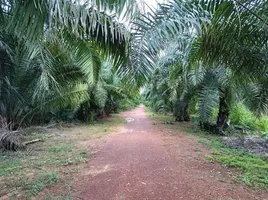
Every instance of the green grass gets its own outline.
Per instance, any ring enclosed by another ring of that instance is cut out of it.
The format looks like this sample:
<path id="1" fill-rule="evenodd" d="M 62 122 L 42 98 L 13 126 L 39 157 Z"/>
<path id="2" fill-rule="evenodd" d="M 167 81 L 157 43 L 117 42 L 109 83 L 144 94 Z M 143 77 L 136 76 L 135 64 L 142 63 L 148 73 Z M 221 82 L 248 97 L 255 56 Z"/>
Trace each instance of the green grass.
<path id="1" fill-rule="evenodd" d="M 43 188 L 48 187 L 54 184 L 59 180 L 60 176 L 57 172 L 50 172 L 52 173 L 48 173 L 40 174 L 36 179 L 30 180 L 26 180 L 23 184 L 23 189 L 28 191 L 29 192 L 33 195 L 35 195 L 39 194 L 42 190 Z"/>
<path id="2" fill-rule="evenodd" d="M 226 166 L 231 167 L 237 168 L 238 170 L 237 174 L 233 177 L 239 182 L 242 182 L 250 186 L 258 188 L 263 188 L 268 189 L 268 159 L 263 157 L 252 154 L 245 152 L 232 149 L 223 144 L 218 136 L 209 135 L 201 131 L 194 131 L 189 128 L 184 128 L 188 133 L 196 135 L 198 137 L 197 142 L 199 144 L 203 143 L 212 151 L 212 155 L 204 155 L 210 162 L 217 162 L 221 163 Z"/>
<path id="3" fill-rule="evenodd" d="M 268 162 L 267 158 L 265 158 L 255 155 L 240 151 L 234 150 L 229 148 L 220 141 L 219 138 L 211 137 L 207 137 L 205 144 L 212 149 L 213 155 L 213 160 L 221 163 L 227 166 L 237 168 L 242 171 L 237 174 L 235 178 L 239 181 L 244 183 L 250 186 L 263 188 L 268 189 Z"/>
<path id="4" fill-rule="evenodd" d="M 49 148 L 48 149 L 49 152 L 55 152 L 53 153 L 64 152 L 71 152 L 72 150 L 72 146 L 70 145 L 62 145 L 58 146 L 53 146 Z"/>
<path id="5" fill-rule="evenodd" d="M 122 100 L 121 100 L 119 104 L 119 109 L 117 110 L 121 111 L 125 111 L 128 110 L 133 109 L 140 105 L 142 103 L 138 100 L 134 100 L 124 99 Z"/>
<path id="6" fill-rule="evenodd" d="M 223 144 L 218 136 L 208 134 L 204 132 L 197 128 L 192 128 L 186 127 L 186 125 L 182 123 L 175 123 L 176 128 L 178 131 L 181 130 L 196 137 L 196 143 L 205 145 L 211 150 L 212 154 L 210 155 L 203 155 L 211 162 L 217 162 L 221 163 L 226 166 L 231 167 L 238 169 L 234 179 L 238 181 L 238 182 L 242 182 L 252 187 L 268 189 L 268 159 L 263 157 L 240 151 L 232 149 Z M 147 107 L 147 115 L 153 119 L 156 124 L 174 120 L 172 116 L 165 116 L 154 113 L 149 109 Z M 170 126 L 166 126 L 167 128 Z"/>
<path id="7" fill-rule="evenodd" d="M 168 115 L 163 114 L 161 113 L 157 113 L 151 110 L 150 108 L 146 107 L 145 106 L 145 111 L 147 116 L 151 118 L 163 120 L 165 120 L 164 122 L 162 121 L 161 123 L 170 125 L 170 122 L 174 123 L 172 122 L 174 122 L 174 118 Z"/>
<path id="8" fill-rule="evenodd" d="M 83 171 L 83 163 L 87 163 L 92 153 L 88 147 L 96 145 L 95 141 L 104 136 L 110 133 L 119 131 L 118 126 L 126 123 L 126 121 L 117 114 L 112 117 L 105 120 L 92 124 L 72 126 L 68 128 L 60 127 L 52 129 L 47 132 L 26 134 L 24 140 L 30 140 L 38 138 L 44 138 L 43 142 L 39 142 L 31 145 L 25 150 L 15 152 L 7 151 L 0 151 L 0 192 L 8 193 L 16 199 L 19 194 L 22 199 L 32 198 L 30 196 L 38 195 L 42 190 L 55 184 L 65 184 L 72 181 L 74 177 Z M 59 194 L 65 196 L 69 196 L 69 194 Z"/>

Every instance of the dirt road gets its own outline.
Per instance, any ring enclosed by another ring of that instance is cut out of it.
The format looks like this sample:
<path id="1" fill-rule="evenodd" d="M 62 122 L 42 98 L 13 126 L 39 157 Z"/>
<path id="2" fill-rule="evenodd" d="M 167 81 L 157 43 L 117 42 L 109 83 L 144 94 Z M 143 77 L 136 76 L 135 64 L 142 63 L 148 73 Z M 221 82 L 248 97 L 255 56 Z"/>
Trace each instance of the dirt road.
<path id="1" fill-rule="evenodd" d="M 164 127 L 155 126 L 151 120 L 146 117 L 144 109 L 142 106 L 131 111 L 126 112 L 121 115 L 129 121 L 123 128 L 123 131 L 110 137 L 93 159 L 88 164 L 90 170 L 73 185 L 77 193 L 77 199 L 94 200 L 177 200 L 181 199 L 188 200 L 225 200 L 239 200 L 268 199 L 268 192 L 252 190 L 243 185 L 233 182 L 230 176 L 231 170 L 223 167 L 218 164 L 211 163 L 203 156 L 209 152 L 204 146 L 196 152 L 196 140 L 192 137 L 186 134 L 178 134 L 174 135 L 165 133 Z"/>

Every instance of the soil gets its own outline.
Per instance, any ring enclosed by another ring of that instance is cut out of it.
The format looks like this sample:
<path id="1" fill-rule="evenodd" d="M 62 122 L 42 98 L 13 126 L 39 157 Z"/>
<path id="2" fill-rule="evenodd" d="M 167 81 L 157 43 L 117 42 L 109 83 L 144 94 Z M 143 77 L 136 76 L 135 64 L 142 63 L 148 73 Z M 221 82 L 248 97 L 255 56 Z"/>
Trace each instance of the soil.
<path id="1" fill-rule="evenodd" d="M 223 137 L 222 140 L 225 144 L 231 148 L 237 149 L 261 156 L 268 157 L 268 138 L 262 138 L 258 136 L 243 136 L 241 137 Z"/>
<path id="2" fill-rule="evenodd" d="M 124 112 L 122 115 L 128 122 L 120 133 L 112 135 L 94 156 L 88 164 L 88 169 L 83 175 L 75 180 L 72 189 L 75 193 L 76 199 L 95 200 L 177 200 L 181 199 L 192 200 L 216 200 L 220 199 L 245 200 L 268 200 L 268 191 L 259 191 L 233 181 L 232 176 L 234 170 L 215 163 L 211 163 L 203 156 L 210 153 L 207 148 L 201 145 L 197 145 L 196 138 L 179 130 L 166 129 L 166 125 L 157 125 L 145 116 L 145 108 L 142 106 L 130 111 Z M 178 134 L 171 134 L 176 130 Z"/>

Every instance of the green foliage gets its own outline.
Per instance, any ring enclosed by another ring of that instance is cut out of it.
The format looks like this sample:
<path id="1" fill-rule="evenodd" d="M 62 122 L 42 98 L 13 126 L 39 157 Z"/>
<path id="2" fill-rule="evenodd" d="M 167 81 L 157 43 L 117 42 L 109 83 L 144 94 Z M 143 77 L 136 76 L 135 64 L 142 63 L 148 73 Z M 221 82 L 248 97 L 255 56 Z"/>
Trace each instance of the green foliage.
<path id="1" fill-rule="evenodd" d="M 257 119 L 253 114 L 253 113 L 248 110 L 242 103 L 239 103 L 235 106 L 234 106 L 230 115 L 230 117 L 231 123 L 248 127 L 254 129 L 258 128 L 257 127 Z"/>
<path id="2" fill-rule="evenodd" d="M 211 113 L 210 120 L 211 121 L 215 122 L 217 119 L 219 109 L 217 108 L 213 108 Z"/>
<path id="3" fill-rule="evenodd" d="M 52 173 L 46 173 L 39 175 L 39 176 L 36 180 L 32 180 L 26 181 L 24 182 L 23 187 L 24 189 L 30 191 L 30 192 L 32 195 L 36 195 L 41 192 L 43 188 L 48 187 L 54 184 L 58 181 L 60 177 L 58 173 L 54 172 L 50 172 Z"/>
<path id="4" fill-rule="evenodd" d="M 248 185 L 256 187 L 268 188 L 268 160 L 259 156 L 239 151 L 233 150 L 227 147 L 216 138 L 210 137 L 211 138 L 207 138 L 206 144 L 211 147 L 217 150 L 217 153 L 214 153 L 213 158 L 213 160 L 224 164 L 231 167 L 235 167 L 241 169 L 243 173 L 238 173 L 236 177 L 236 179 Z"/>
<path id="5" fill-rule="evenodd" d="M 130 99 L 122 99 L 119 103 L 119 110 L 122 111 L 123 111 L 135 108 L 136 107 L 141 104 L 140 100 L 138 99 L 132 99 L 134 100 Z"/>
<path id="6" fill-rule="evenodd" d="M 267 131 L 268 133 L 268 116 L 265 116 L 261 117 L 259 120 L 258 118 L 257 124 L 258 130 L 265 132 L 266 132 L 267 136 L 268 136 Z M 265 133 L 263 133 L 263 137 L 265 134 Z"/>
<path id="7" fill-rule="evenodd" d="M 126 0 L 122 1 L 94 1 L 84 4 L 79 1 L 60 1 L 38 0 L 23 3 L 19 1 L 6 0 L 0 2 L 0 103 L 0 128 L 15 130 L 23 126 L 46 123 L 52 120 L 78 120 L 86 122 L 92 121 L 97 117 L 101 117 L 138 104 L 124 99 L 134 100 L 141 86 L 145 86 L 144 98 L 145 104 L 153 108 L 155 112 L 173 112 L 176 117 L 188 121 L 190 113 L 195 114 L 198 110 L 200 124 L 208 124 L 211 119 L 216 119 L 216 108 L 220 117 L 216 121 L 222 130 L 227 123 L 229 110 L 233 103 L 241 100 L 246 102 L 248 108 L 258 116 L 268 113 L 268 93 L 267 70 L 268 66 L 267 45 L 267 2 L 259 0 L 254 1 L 246 0 L 242 2 L 225 0 L 216 0 L 172 1 L 166 4 L 160 4 L 157 9 L 150 9 L 149 13 L 140 10 L 137 1 Z M 260 131 L 263 136 L 267 134 L 267 119 L 258 119 L 242 108 L 234 108 L 231 112 L 231 119 L 234 123 Z M 131 10 L 125 11 L 126 6 Z M 130 28 L 125 28 L 126 23 Z"/>
<path id="8" fill-rule="evenodd" d="M 148 76 L 151 84 L 146 87 L 151 91 L 146 94 L 148 103 L 155 111 L 171 110 L 177 110 L 176 115 L 181 116 L 187 113 L 182 113 L 182 109 L 176 109 L 183 106 L 173 103 L 178 101 L 188 103 L 190 98 L 198 98 L 198 113 L 201 124 L 208 124 L 211 119 L 216 121 L 216 130 L 224 130 L 228 125 L 228 116 L 231 106 L 238 101 L 245 100 L 250 110 L 259 115 L 264 114 L 268 111 L 267 90 L 267 68 L 268 64 L 267 49 L 267 14 L 265 10 L 267 2 L 260 0 L 254 1 L 246 0 L 242 2 L 234 1 L 210 1 L 198 0 L 189 2 L 178 1 L 156 11 L 149 17 L 145 16 L 140 20 L 137 35 L 134 31 L 134 43 L 133 47 L 137 47 L 137 51 L 133 50 L 133 63 L 138 64 L 140 71 L 146 71 L 144 76 Z M 238 122 L 256 129 L 258 121 L 254 120 L 254 116 L 247 115 L 247 119 Z M 181 24 L 189 24 L 190 30 L 186 27 L 178 30 Z M 187 18 L 182 19 L 180 15 L 188 11 Z M 188 10 L 190 8 L 196 11 L 197 15 Z M 152 75 L 147 75 L 148 71 L 153 71 Z M 219 111 L 213 113 L 213 109 Z M 180 10 L 184 6 L 184 11 Z M 190 23 L 185 23 L 188 19 Z M 199 20 L 190 20 L 190 18 Z"/>
<path id="9" fill-rule="evenodd" d="M 193 95 L 193 98 L 191 98 L 190 103 L 190 114 L 192 114 L 193 115 L 198 113 L 198 112 L 197 97 Z"/>
<path id="10" fill-rule="evenodd" d="M 238 103 L 237 105 L 233 107 L 230 115 L 230 119 L 232 124 L 236 125 L 240 125 L 246 127 L 247 127 L 256 131 L 267 132 L 268 130 L 268 120 L 267 116 L 265 116 L 258 118 L 249 110 L 242 104 L 244 103 Z"/>
<path id="11" fill-rule="evenodd" d="M 47 122 L 53 117 L 61 117 L 65 120 L 75 117 L 75 113 L 84 102 L 95 101 L 99 109 L 107 108 L 106 103 L 110 105 L 112 98 L 118 98 L 110 93 L 123 93 L 118 85 L 113 89 L 107 87 L 108 83 L 105 77 L 101 77 L 104 66 L 103 62 L 108 59 L 109 69 L 122 63 L 126 56 L 125 41 L 127 32 L 115 16 L 111 14 L 106 2 L 98 1 L 99 8 L 93 8 L 93 4 L 87 4 L 83 5 L 77 1 L 72 1 L 57 2 L 45 0 L 32 1 L 24 4 L 19 1 L 8 1 L 0 1 L 0 55 L 1 59 L 0 92 L 0 106 L 1 128 L 15 130 L 20 127 Z M 120 3 L 113 8 L 131 4 L 125 1 Z M 65 109 L 71 111 L 69 116 L 62 116 Z M 90 107 L 91 112 L 97 109 Z M 35 21 L 30 17 L 35 15 Z"/>

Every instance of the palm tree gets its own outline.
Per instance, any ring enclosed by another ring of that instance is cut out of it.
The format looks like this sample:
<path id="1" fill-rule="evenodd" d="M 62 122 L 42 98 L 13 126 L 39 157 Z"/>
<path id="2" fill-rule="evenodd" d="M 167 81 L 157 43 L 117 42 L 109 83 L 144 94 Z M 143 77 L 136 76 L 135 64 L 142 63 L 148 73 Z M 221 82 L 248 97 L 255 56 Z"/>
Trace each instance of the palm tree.
<path id="1" fill-rule="evenodd" d="M 115 65 L 120 65 L 127 57 L 125 53 L 126 48 L 127 32 L 124 27 L 118 20 L 118 16 L 110 14 L 108 9 L 116 6 L 112 5 L 117 1 L 109 1 L 109 5 L 105 3 L 98 1 L 87 2 L 87 4 L 82 5 L 76 1 L 52 1 L 48 0 L 20 1 L 5 0 L 0 2 L 0 21 L 1 25 L 0 32 L 0 52 L 1 62 L 0 69 L 1 73 L 0 86 L 1 111 L 0 113 L 3 123 L 10 129 L 16 129 L 28 120 L 33 121 L 33 117 L 37 120 L 45 110 L 59 109 L 67 106 L 72 107 L 73 110 L 78 109 L 80 103 L 84 102 L 90 98 L 88 91 L 89 85 L 95 85 L 99 79 L 99 75 L 101 67 L 101 57 L 106 54 L 113 55 L 114 59 Z M 121 7 L 125 5 L 130 5 L 129 1 L 122 1 Z M 52 109 L 47 109 L 49 105 Z"/>
<path id="2" fill-rule="evenodd" d="M 191 53 L 186 52 L 185 55 L 188 59 L 185 65 L 189 72 L 189 79 L 185 79 L 188 85 L 194 85 L 198 92 L 199 102 L 199 112 L 200 118 L 203 122 L 207 122 L 213 106 L 219 105 L 219 112 L 217 122 L 217 130 L 222 130 L 227 125 L 230 106 L 231 96 L 235 96 L 233 88 L 234 86 L 240 89 L 247 86 L 246 82 L 249 82 L 248 87 L 251 91 L 250 100 L 254 99 L 258 100 L 258 106 L 255 106 L 255 110 L 259 112 L 267 112 L 267 102 L 266 93 L 264 88 L 267 71 L 267 25 L 265 21 L 267 14 L 265 10 L 267 7 L 267 2 L 263 1 L 244 1 L 212 0 L 210 1 L 193 1 L 192 9 L 196 6 L 201 7 L 199 15 L 186 15 L 192 12 L 183 2 L 177 1 L 164 7 L 170 9 L 168 14 L 163 13 L 163 8 L 151 18 L 141 21 L 144 25 L 139 26 L 140 30 L 137 34 L 137 40 L 141 41 L 139 44 L 137 52 L 141 53 L 143 61 L 138 60 L 136 63 L 141 63 L 140 70 L 153 68 L 152 62 L 157 60 L 156 54 L 161 51 L 166 41 L 176 37 L 180 37 L 184 32 L 180 31 L 179 27 L 190 34 L 195 42 L 190 42 Z M 196 23 L 191 23 L 191 20 L 187 23 L 182 19 L 180 15 L 176 15 L 177 9 L 176 5 L 180 5 L 184 10 L 183 14 Z M 173 25 L 179 21 L 184 23 L 184 30 L 179 26 Z M 194 72 L 198 72 L 197 76 L 191 76 Z M 191 83 L 193 79 L 200 80 Z M 223 71 L 219 77 L 219 71 Z M 183 94 L 184 90 L 179 93 Z M 184 105 L 179 103 L 182 107 Z M 182 75 L 178 75 L 178 78 Z"/>
<path id="3" fill-rule="evenodd" d="M 264 19 L 267 18 L 267 12 L 264 11 L 267 6 L 267 2 L 263 1 L 246 1 L 242 2 L 238 1 L 210 1 L 210 4 L 206 4 L 204 7 L 211 11 L 212 15 L 211 19 L 211 23 L 205 25 L 196 43 L 198 47 L 196 52 L 197 60 L 200 60 L 208 65 L 215 62 L 231 70 L 232 78 L 237 83 L 244 85 L 255 85 L 256 81 L 265 79 L 263 75 L 267 73 L 268 61 L 267 46 L 268 38 L 267 25 Z M 227 88 L 220 90 L 219 112 L 218 116 L 217 125 L 219 127 L 225 127 L 228 120 L 228 117 L 230 106 L 228 106 L 228 97 L 233 91 Z M 267 100 L 265 94 L 260 98 L 255 94 L 255 100 L 259 100 L 258 106 L 255 106 L 254 110 L 257 114 L 263 113 L 267 111 Z M 251 94 L 258 92 L 252 87 L 247 87 Z M 251 95 L 251 100 L 253 100 L 253 95 Z M 229 81 L 229 84 L 234 81 Z"/>
<path id="4" fill-rule="evenodd" d="M 78 118 L 82 121 L 89 121 L 92 116 L 94 112 L 102 117 L 106 116 L 113 112 L 117 112 L 119 106 L 120 100 L 126 98 L 129 94 L 129 89 L 128 91 L 124 88 L 125 84 L 123 84 L 121 79 L 113 72 L 113 65 L 111 65 L 111 61 L 107 58 L 102 64 L 102 66 L 100 70 L 98 79 L 94 85 L 88 85 L 89 89 L 88 88 L 88 93 L 90 97 L 89 99 L 81 104 L 77 112 Z"/>

